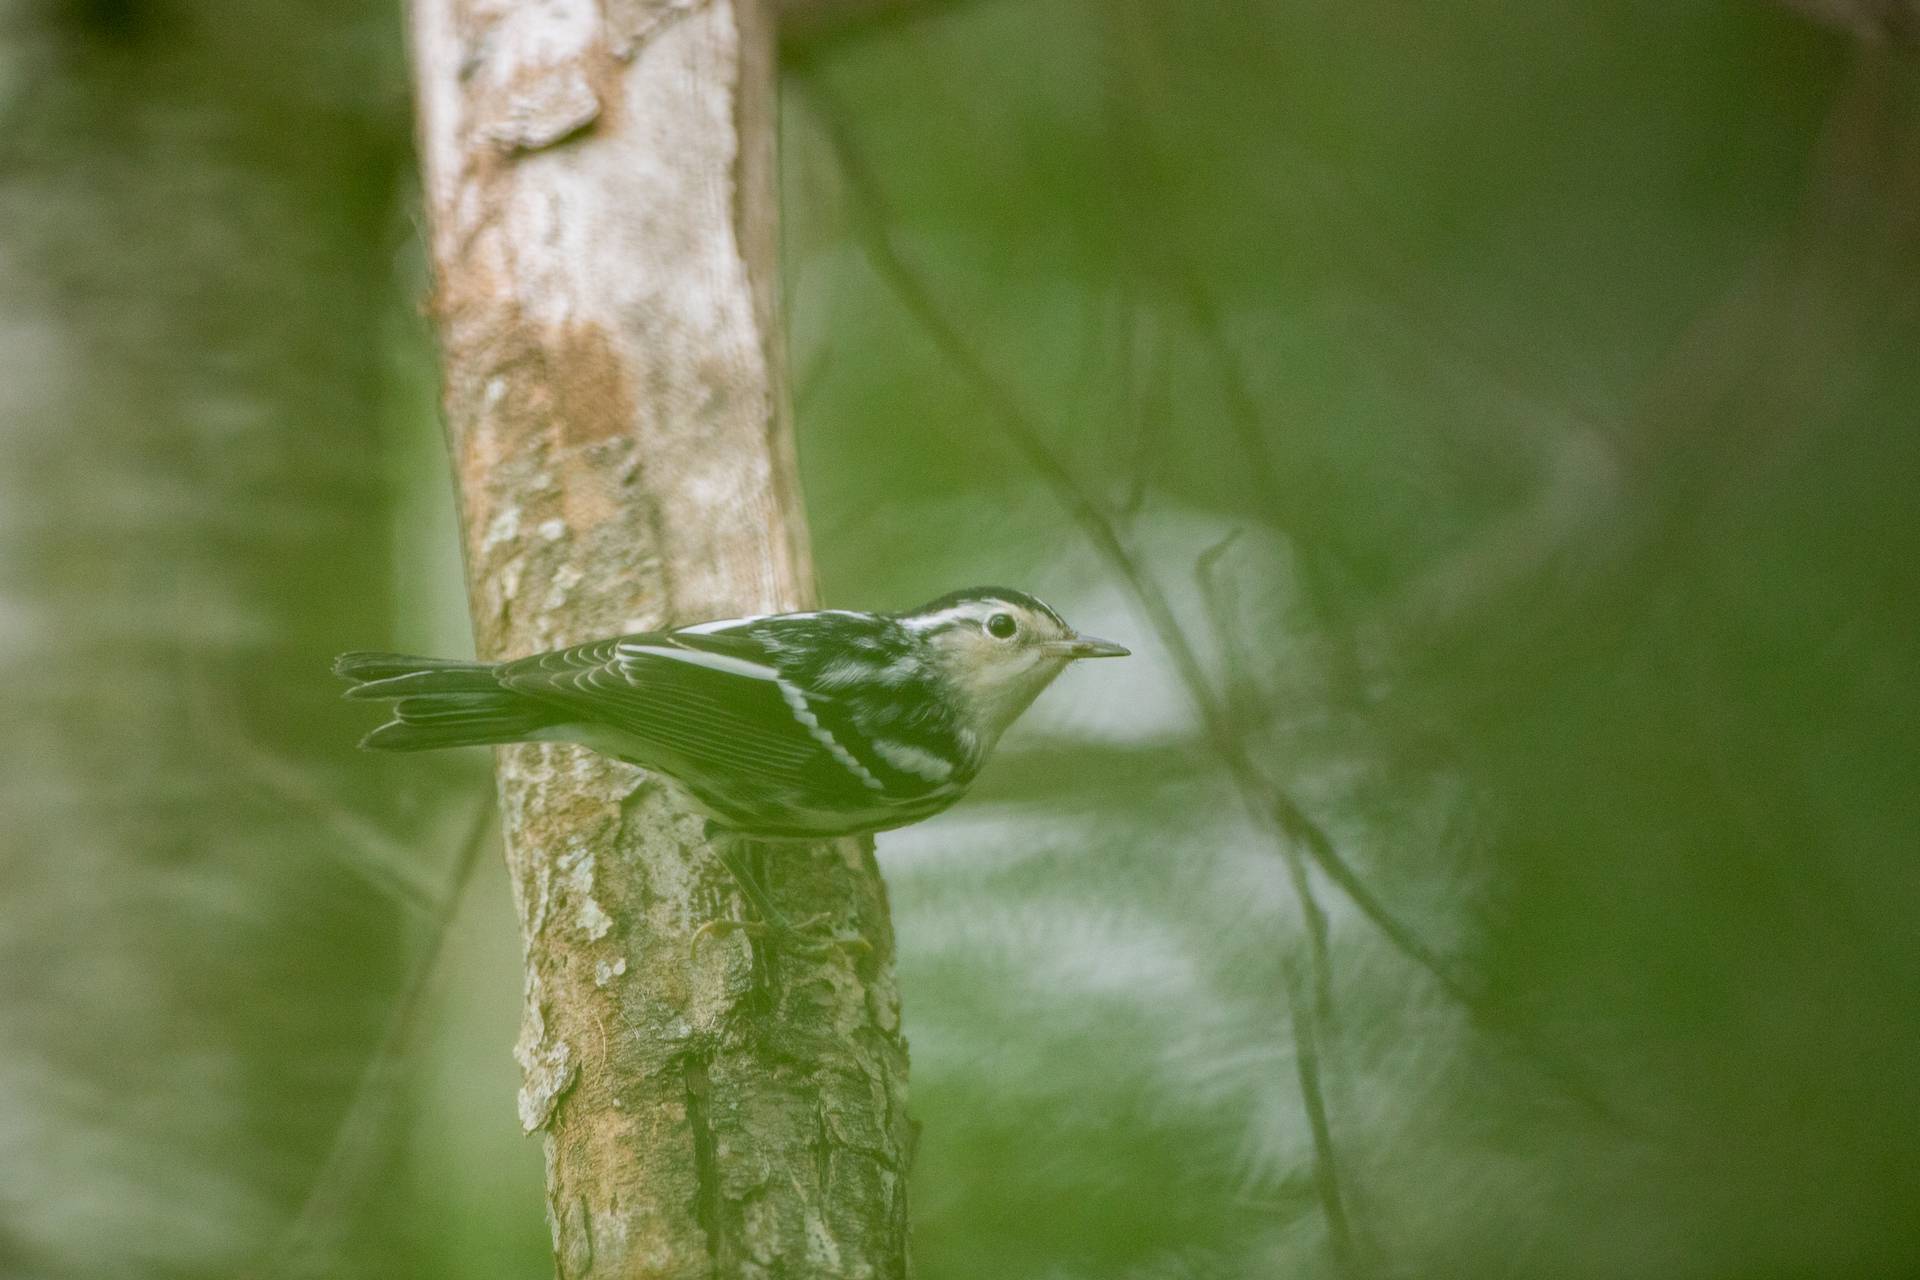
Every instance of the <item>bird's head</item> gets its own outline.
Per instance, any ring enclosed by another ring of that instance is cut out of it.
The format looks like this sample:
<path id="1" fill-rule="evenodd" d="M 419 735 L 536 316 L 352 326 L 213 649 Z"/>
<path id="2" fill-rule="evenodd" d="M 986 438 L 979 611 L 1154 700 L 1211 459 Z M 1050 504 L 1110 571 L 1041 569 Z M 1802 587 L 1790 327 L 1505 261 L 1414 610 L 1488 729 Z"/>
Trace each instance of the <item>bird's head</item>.
<path id="1" fill-rule="evenodd" d="M 966 706 L 971 724 L 983 747 L 990 745 L 1072 661 L 1084 658 L 1126 656 L 1130 650 L 1112 642 L 1078 634 L 1049 606 L 1029 594 L 1008 588 L 973 588 L 948 595 L 898 617 L 900 622 L 926 642 L 930 655 Z"/>

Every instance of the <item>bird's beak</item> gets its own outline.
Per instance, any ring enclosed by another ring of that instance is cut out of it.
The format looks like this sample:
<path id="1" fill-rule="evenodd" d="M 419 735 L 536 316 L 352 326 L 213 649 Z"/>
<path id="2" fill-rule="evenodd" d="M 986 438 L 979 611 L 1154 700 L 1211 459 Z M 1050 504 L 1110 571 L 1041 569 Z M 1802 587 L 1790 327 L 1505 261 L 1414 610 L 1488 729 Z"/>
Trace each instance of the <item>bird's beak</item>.
<path id="1" fill-rule="evenodd" d="M 1062 643 L 1062 652 L 1070 659 L 1129 656 L 1131 651 L 1122 645 L 1103 639 L 1081 635 L 1077 635 Z"/>

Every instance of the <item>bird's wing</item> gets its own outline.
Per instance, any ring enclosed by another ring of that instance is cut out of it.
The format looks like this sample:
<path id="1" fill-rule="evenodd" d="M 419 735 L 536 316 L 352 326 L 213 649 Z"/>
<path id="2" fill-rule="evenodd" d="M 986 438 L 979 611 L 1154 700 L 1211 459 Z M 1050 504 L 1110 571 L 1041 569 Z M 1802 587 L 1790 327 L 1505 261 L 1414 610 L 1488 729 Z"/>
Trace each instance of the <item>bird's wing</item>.
<path id="1" fill-rule="evenodd" d="M 809 806 L 844 809 L 918 807 L 962 791 L 970 775 L 958 776 L 936 756 L 901 743 L 865 737 L 848 697 L 816 688 L 801 675 L 784 673 L 771 644 L 791 645 L 742 625 L 719 631 L 709 629 L 637 634 L 529 657 L 498 669 L 504 685 L 573 714 L 582 723 L 611 728 L 640 747 L 629 758 L 665 769 L 698 789 L 704 778 L 714 792 L 734 781 L 746 781 Z"/>
<path id="2" fill-rule="evenodd" d="M 648 763 L 751 778 L 766 784 L 795 788 L 833 786 L 847 772 L 795 715 L 777 673 L 763 649 L 744 637 L 695 636 L 692 644 L 670 633 L 651 633 L 606 640 L 533 656 L 501 667 L 498 678 L 508 687 L 572 714 L 581 723 L 610 728 L 650 750 Z"/>

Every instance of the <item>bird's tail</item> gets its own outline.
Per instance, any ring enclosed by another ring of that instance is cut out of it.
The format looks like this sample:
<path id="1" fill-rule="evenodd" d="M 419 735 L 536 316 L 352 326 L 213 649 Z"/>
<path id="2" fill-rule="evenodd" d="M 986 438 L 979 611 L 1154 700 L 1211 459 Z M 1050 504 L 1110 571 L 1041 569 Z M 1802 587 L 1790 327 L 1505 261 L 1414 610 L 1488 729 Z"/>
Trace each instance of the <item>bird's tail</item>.
<path id="1" fill-rule="evenodd" d="M 555 714 L 539 703 L 498 683 L 493 664 L 375 652 L 355 652 L 341 655 L 334 663 L 334 673 L 354 683 L 344 696 L 354 700 L 391 700 L 394 718 L 366 735 L 358 745 L 367 750 L 408 751 L 517 742 L 557 722 Z"/>

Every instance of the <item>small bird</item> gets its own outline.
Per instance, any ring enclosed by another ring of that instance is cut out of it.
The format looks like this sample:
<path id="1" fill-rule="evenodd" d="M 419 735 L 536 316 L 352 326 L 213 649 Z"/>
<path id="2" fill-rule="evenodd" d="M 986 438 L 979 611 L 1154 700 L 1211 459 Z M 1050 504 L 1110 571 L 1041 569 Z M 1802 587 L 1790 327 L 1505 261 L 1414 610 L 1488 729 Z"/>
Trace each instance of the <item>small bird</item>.
<path id="1" fill-rule="evenodd" d="M 941 812 L 964 794 L 1003 732 L 1070 663 L 1081 658 L 1127 656 L 1122 645 L 1078 634 L 1052 607 L 1017 589 L 983 587 L 954 592 L 905 613 L 881 614 L 833 610 L 745 617 L 611 638 L 495 664 L 357 651 L 337 658 L 334 672 L 355 683 L 347 698 L 391 701 L 394 718 L 366 735 L 360 746 L 387 752 L 526 742 L 572 742 L 677 780 L 720 835 L 750 841 L 830 838 L 899 828 Z M 723 857 L 773 933 L 794 935 L 741 860 L 722 847 Z"/>

